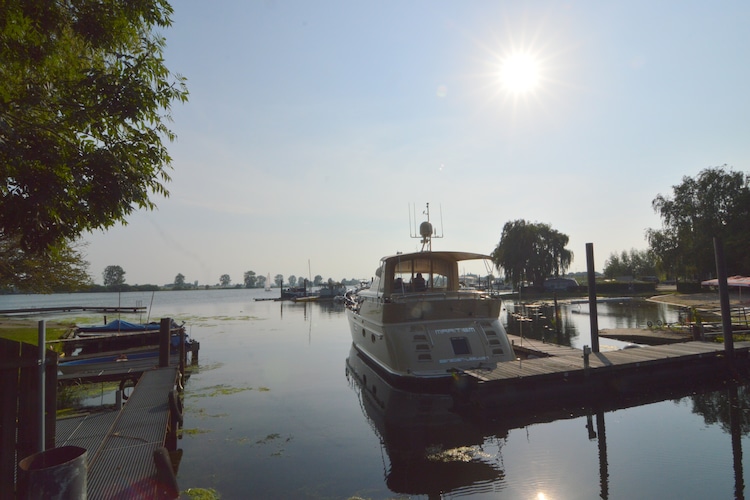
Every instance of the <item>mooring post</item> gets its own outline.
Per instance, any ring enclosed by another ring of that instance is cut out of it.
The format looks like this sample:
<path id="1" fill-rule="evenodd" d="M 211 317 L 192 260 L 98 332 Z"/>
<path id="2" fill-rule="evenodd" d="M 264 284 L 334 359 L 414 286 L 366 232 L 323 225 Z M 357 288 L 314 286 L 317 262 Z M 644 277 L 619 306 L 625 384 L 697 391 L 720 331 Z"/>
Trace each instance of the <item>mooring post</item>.
<path id="1" fill-rule="evenodd" d="M 39 408 L 38 417 L 39 421 L 38 430 L 38 437 L 39 441 L 38 452 L 44 452 L 46 448 L 45 443 L 45 423 L 46 419 L 45 402 L 45 393 L 46 379 L 45 375 L 46 369 L 46 354 L 45 350 L 46 338 L 46 320 L 40 320 L 38 323 L 38 351 L 39 355 L 38 364 L 38 378 L 39 382 L 38 391 L 38 400 Z"/>
<path id="2" fill-rule="evenodd" d="M 587 268 L 588 288 L 590 315 L 591 341 L 591 350 L 594 352 L 599 352 L 598 319 L 596 297 L 596 282 L 594 266 L 594 262 L 593 243 L 586 243 Z"/>
<path id="3" fill-rule="evenodd" d="M 169 365 L 170 352 L 171 318 L 162 318 L 160 322 L 160 330 L 159 367 L 168 367 Z"/>
<path id="4" fill-rule="evenodd" d="M 591 348 L 587 345 L 584 345 L 583 348 L 584 370 L 584 374 L 587 378 L 588 377 L 590 369 L 590 364 L 589 357 L 591 352 Z"/>
<path id="5" fill-rule="evenodd" d="M 713 239 L 719 291 L 722 320 L 722 328 L 724 332 L 724 344 L 726 357 L 731 361 L 734 357 L 733 342 L 733 331 L 731 319 L 731 313 L 729 301 L 726 267 L 722 240 L 715 236 Z"/>
<path id="6" fill-rule="evenodd" d="M 180 359 L 179 362 L 179 369 L 180 377 L 183 378 L 185 373 L 186 355 L 187 357 L 186 348 L 186 333 L 184 327 L 180 329 L 179 354 Z"/>

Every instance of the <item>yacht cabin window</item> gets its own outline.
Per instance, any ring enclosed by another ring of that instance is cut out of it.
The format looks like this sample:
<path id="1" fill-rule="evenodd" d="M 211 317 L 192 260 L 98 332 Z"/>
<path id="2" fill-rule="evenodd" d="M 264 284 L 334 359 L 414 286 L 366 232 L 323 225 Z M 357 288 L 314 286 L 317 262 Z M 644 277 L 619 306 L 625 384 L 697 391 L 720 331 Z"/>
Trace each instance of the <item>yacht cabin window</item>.
<path id="1" fill-rule="evenodd" d="M 440 259 L 420 258 L 415 258 L 404 260 L 397 260 L 392 267 L 392 293 L 405 293 L 425 291 L 447 291 L 455 288 L 451 278 L 455 262 Z"/>

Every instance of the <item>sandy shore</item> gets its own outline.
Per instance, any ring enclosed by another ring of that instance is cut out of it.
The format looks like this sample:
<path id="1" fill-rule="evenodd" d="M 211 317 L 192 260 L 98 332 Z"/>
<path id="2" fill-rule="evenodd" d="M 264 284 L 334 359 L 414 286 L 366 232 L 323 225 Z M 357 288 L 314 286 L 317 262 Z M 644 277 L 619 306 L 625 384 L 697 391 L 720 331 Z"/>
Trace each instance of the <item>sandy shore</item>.
<path id="1" fill-rule="evenodd" d="M 649 300 L 657 302 L 661 302 L 679 306 L 693 307 L 704 309 L 716 309 L 720 308 L 719 294 L 717 290 L 716 292 L 705 292 L 693 294 L 668 294 L 651 297 Z M 733 291 L 729 293 L 730 307 L 743 306 L 750 307 L 750 289 L 741 294 Z"/>

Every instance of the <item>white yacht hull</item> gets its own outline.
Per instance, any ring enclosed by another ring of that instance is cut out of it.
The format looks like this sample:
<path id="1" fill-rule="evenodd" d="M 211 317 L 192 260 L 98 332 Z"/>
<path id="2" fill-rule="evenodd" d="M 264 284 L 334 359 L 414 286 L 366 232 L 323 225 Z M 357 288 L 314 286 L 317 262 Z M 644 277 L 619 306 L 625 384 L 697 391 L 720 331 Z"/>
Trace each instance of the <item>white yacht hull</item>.
<path id="1" fill-rule="evenodd" d="M 348 309 L 347 313 L 352 339 L 356 348 L 389 374 L 404 377 L 427 378 L 451 377 L 455 372 L 470 369 L 494 369 L 498 363 L 515 359 L 514 353 L 503 327 L 498 318 L 500 299 L 457 299 L 446 299 L 409 301 L 399 304 L 364 301 L 357 310 Z"/>

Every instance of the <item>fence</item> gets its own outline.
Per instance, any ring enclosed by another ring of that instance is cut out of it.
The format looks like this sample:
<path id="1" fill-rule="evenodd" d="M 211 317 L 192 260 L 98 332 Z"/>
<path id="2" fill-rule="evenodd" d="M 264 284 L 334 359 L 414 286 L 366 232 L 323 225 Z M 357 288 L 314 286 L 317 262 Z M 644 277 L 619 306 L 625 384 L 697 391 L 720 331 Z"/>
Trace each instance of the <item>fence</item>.
<path id="1" fill-rule="evenodd" d="M 0 338 L 0 500 L 15 498 L 17 475 L 17 465 L 20 460 L 44 449 L 55 448 L 56 416 L 57 356 L 54 351 L 46 350 L 45 375 L 45 395 L 44 408 L 40 408 L 39 355 L 39 348 L 33 345 Z M 44 447 L 41 442 L 40 416 L 44 411 Z"/>

